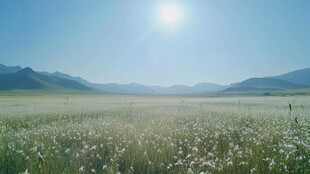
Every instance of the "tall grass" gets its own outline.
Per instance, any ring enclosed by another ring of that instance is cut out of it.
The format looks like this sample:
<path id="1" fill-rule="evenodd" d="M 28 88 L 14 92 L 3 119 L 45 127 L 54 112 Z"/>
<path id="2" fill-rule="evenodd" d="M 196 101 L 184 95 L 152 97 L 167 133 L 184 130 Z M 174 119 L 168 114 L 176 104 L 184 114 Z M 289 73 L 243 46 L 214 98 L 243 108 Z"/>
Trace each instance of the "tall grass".
<path id="1" fill-rule="evenodd" d="M 70 96 L 70 102 L 66 103 L 66 98 L 34 97 L 8 97 L 0 99 L 0 173 L 164 173 L 310 173 L 310 153 L 309 98 L 272 98 L 183 98 L 181 103 L 178 97 L 113 96 Z M 293 111 L 289 111 L 287 103 L 292 101 L 296 102 L 291 106 Z M 298 124 L 295 123 L 294 117 L 298 117 Z"/>

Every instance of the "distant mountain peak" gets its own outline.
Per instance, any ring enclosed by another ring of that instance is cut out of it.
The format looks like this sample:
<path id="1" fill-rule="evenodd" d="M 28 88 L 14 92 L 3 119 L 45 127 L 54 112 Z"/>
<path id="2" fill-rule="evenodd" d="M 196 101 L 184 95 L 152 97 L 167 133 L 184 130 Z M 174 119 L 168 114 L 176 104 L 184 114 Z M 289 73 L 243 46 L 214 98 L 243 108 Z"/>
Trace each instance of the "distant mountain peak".
<path id="1" fill-rule="evenodd" d="M 22 69 L 20 66 L 8 66 L 1 64 L 0 65 L 0 74 L 13 73 L 14 73 Z"/>
<path id="2" fill-rule="evenodd" d="M 128 85 L 133 86 L 144 86 L 144 85 L 134 82 L 132 82 Z"/>
<path id="3" fill-rule="evenodd" d="M 36 74 L 36 72 L 32 69 L 29 67 L 27 67 L 23 69 L 17 72 L 17 73 L 21 74 L 22 73 L 31 74 L 29 73 L 33 74 Z"/>
<path id="4" fill-rule="evenodd" d="M 202 83 L 198 83 L 192 87 L 206 86 L 215 86 L 213 87 L 217 86 L 218 87 L 223 85 L 216 84 L 214 83 L 204 82 L 200 82 Z"/>
<path id="5" fill-rule="evenodd" d="M 0 64 L 0 67 L 13 68 L 18 68 L 23 69 L 19 66 L 7 66 L 3 64 Z"/>

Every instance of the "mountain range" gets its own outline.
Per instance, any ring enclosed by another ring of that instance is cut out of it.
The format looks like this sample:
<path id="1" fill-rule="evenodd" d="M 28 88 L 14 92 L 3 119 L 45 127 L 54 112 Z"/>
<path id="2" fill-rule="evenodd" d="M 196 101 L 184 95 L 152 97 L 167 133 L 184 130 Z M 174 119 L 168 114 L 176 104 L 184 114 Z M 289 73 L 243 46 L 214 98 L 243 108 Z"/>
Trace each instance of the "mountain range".
<path id="1" fill-rule="evenodd" d="M 17 72 L 7 73 L 0 74 L 0 90 L 19 89 L 33 90 L 42 89 L 69 89 L 74 90 L 87 91 L 92 90 L 91 88 L 84 85 L 76 81 L 68 79 L 56 77 L 57 76 L 49 76 L 38 73 L 34 71 L 30 68 L 29 67 L 22 69 L 19 70 L 19 68 L 14 67 L 14 69 L 18 70 Z M 11 72 L 13 68 L 12 69 L 8 68 L 5 69 L 10 71 Z"/>
<path id="2" fill-rule="evenodd" d="M 282 75 L 259 78 L 253 78 L 247 79 L 241 82 L 237 83 L 236 83 L 223 91 L 271 91 L 289 89 L 294 89 L 309 88 L 310 86 L 310 68 L 304 68 L 306 69 L 302 69 L 290 72 Z"/>
<path id="3" fill-rule="evenodd" d="M 284 80 L 277 78 L 252 78 L 248 79 L 236 84 L 233 86 L 224 90 L 225 91 L 270 91 L 288 89 L 296 89 L 305 88 L 309 87 L 309 86 L 301 84 L 298 84 Z"/>
<path id="4" fill-rule="evenodd" d="M 310 88 L 310 68 L 293 71 L 282 75 L 258 78 L 251 78 L 227 86 L 211 83 L 200 83 L 193 86 L 175 85 L 169 87 L 153 86 L 148 86 L 136 83 L 125 84 L 109 83 L 107 84 L 91 83 L 80 77 L 74 77 L 61 72 L 57 72 L 52 73 L 35 71 L 28 67 L 26 69 L 19 66 L 7 66 L 0 64 L 0 90 L 17 89 L 35 90 L 40 89 L 57 89 L 68 90 L 91 91 L 102 91 L 110 93 L 129 94 L 196 94 L 214 92 L 226 93 L 229 92 L 249 92 L 247 91 L 265 92 L 292 89 Z"/>

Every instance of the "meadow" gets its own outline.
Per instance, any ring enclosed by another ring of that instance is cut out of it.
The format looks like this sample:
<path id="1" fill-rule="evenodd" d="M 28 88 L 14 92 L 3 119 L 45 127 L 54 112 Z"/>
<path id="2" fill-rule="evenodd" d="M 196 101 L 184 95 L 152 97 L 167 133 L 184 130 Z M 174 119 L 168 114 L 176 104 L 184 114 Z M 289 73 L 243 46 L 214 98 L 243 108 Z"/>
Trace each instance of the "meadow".
<path id="1" fill-rule="evenodd" d="M 34 95 L 0 96 L 0 173 L 73 173 L 196 173 L 200 174 L 211 173 L 310 173 L 310 97 L 293 96 L 285 97 L 216 97 L 178 96 L 140 96 L 126 95 L 56 94 Z M 290 111 L 289 104 L 292 106 Z"/>

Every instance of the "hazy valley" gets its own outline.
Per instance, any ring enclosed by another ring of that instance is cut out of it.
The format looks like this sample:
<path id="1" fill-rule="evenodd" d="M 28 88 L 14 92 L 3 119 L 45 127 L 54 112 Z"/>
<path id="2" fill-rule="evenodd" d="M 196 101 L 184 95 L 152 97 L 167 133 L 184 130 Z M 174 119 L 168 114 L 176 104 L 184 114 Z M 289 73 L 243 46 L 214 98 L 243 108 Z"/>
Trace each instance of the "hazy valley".
<path id="1" fill-rule="evenodd" d="M 112 83 L 106 84 L 92 83 L 80 77 L 74 77 L 64 73 L 58 72 L 51 73 L 45 72 L 37 72 L 29 68 L 22 68 L 19 66 L 11 66 L 0 65 L 0 81 L 1 79 L 0 89 L 4 90 L 21 89 L 29 90 L 44 89 L 65 89 L 70 90 L 93 91 L 98 91 L 119 94 L 199 94 L 216 93 L 224 95 L 238 93 L 262 95 L 267 93 L 270 94 L 285 90 L 299 90 L 304 89 L 304 94 L 308 94 L 308 88 L 310 88 L 310 68 L 298 70 L 277 76 L 258 78 L 252 78 L 226 86 L 212 83 L 207 83 L 203 82 L 193 86 L 175 85 L 169 87 L 153 86 L 149 86 L 137 83 L 123 84 Z"/>

